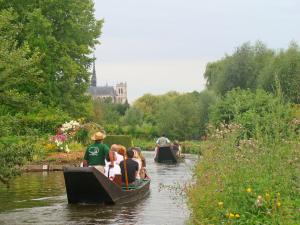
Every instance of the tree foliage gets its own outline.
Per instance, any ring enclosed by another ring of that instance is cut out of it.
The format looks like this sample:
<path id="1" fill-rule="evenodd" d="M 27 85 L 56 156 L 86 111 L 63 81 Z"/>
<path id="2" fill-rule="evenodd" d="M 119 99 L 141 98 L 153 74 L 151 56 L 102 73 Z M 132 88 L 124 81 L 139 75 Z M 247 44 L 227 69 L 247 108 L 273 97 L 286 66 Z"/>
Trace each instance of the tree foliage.
<path id="1" fill-rule="evenodd" d="M 265 45 L 258 41 L 253 47 L 250 43 L 246 43 L 236 49 L 236 50 L 232 55 L 228 55 L 221 60 L 208 64 L 204 75 L 207 80 L 207 88 L 212 89 L 218 93 L 223 94 L 232 89 L 238 87 L 244 89 L 248 88 L 253 90 L 256 89 L 257 83 L 257 78 L 264 67 L 271 60 L 273 55 L 273 51 L 268 49 Z"/>
<path id="2" fill-rule="evenodd" d="M 102 21 L 96 20 L 94 13 L 94 4 L 92 0 L 25 0 L 0 0 L 0 134 L 1 138 L 0 143 L 1 164 L 0 169 L 0 179 L 5 180 L 15 174 L 15 165 L 22 165 L 26 159 L 30 159 L 33 153 L 28 142 L 16 144 L 12 141 L 4 144 L 2 137 L 21 141 L 21 136 L 41 136 L 53 132 L 57 126 L 61 124 L 71 117 L 76 118 L 89 115 L 92 110 L 91 98 L 86 94 L 90 81 L 90 75 L 89 68 L 93 60 L 90 55 L 98 41 L 97 39 L 101 32 Z"/>
<path id="3" fill-rule="evenodd" d="M 223 59 L 208 64 L 204 75 L 207 80 L 207 85 L 208 89 L 213 90 L 217 93 L 222 95 L 235 88 L 256 90 L 258 88 L 262 88 L 267 91 L 275 93 L 279 85 L 286 100 L 295 103 L 300 103 L 300 51 L 299 47 L 296 43 L 292 42 L 287 50 L 282 50 L 278 52 L 267 48 L 263 43 L 257 42 L 254 46 L 249 43 L 244 44 L 240 47 L 231 55 L 227 55 Z"/>
<path id="4" fill-rule="evenodd" d="M 26 1 L 14 0 L 4 0 L 0 2 L 1 14 L 0 30 L 1 34 L 1 43 L 0 56 L 4 63 L 1 63 L 2 70 L 5 75 L 1 76 L 1 84 L 5 83 L 3 92 L 9 92 L 2 96 L 11 96 L 20 94 L 19 98 L 33 98 L 42 103 L 58 107 L 68 112 L 72 115 L 81 115 L 86 113 L 86 102 L 88 102 L 88 97 L 85 93 L 89 84 L 89 80 L 90 74 L 88 69 L 93 59 L 89 57 L 92 50 L 98 42 L 97 38 L 100 34 L 100 30 L 102 25 L 102 21 L 97 21 L 94 16 L 94 5 L 92 0 L 55 0 L 51 1 L 39 0 L 30 0 Z M 9 93 L 10 89 L 14 91 Z"/>

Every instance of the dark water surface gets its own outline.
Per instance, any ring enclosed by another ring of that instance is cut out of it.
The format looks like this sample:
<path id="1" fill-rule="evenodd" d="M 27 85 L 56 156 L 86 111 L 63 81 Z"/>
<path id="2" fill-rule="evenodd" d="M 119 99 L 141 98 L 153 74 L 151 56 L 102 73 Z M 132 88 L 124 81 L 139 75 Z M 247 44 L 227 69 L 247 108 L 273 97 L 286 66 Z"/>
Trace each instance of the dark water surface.
<path id="1" fill-rule="evenodd" d="M 63 176 L 62 172 L 56 172 L 26 173 L 14 180 L 8 189 L 4 186 L 0 185 L 0 224 L 5 224 L 9 225 L 18 224 L 51 224 L 55 225 L 64 224 L 123 224 L 156 225 L 164 224 L 180 225 L 184 224 L 189 215 L 185 202 L 184 196 L 180 194 L 178 186 L 184 185 L 191 177 L 193 167 L 197 158 L 195 155 L 187 155 L 184 161 L 176 165 L 157 164 L 153 162 L 153 152 L 144 152 L 147 162 L 147 170 L 151 178 L 150 193 L 146 198 L 140 201 L 126 205 L 114 205 L 110 206 L 100 205 L 68 205 Z"/>

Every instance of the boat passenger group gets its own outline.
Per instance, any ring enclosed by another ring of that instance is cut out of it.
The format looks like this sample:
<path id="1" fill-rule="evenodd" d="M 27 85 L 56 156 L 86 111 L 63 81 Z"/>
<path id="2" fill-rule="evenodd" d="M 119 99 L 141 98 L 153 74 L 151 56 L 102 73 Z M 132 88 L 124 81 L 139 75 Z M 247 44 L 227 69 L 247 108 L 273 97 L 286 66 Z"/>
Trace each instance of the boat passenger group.
<path id="1" fill-rule="evenodd" d="M 109 148 L 103 141 L 105 137 L 105 134 L 101 132 L 96 132 L 91 138 L 94 142 L 93 144 L 89 145 L 85 153 L 83 163 L 84 167 L 90 166 L 94 167 L 102 173 L 106 175 L 109 179 L 114 180 L 116 175 L 121 175 L 123 185 L 124 183 L 134 186 L 138 186 L 143 179 L 145 178 L 146 174 L 146 164 L 145 159 L 142 154 L 140 148 L 136 147 L 127 149 L 123 146 L 118 144 L 114 144 Z"/>
<path id="2" fill-rule="evenodd" d="M 94 167 L 102 173 L 106 175 L 110 180 L 114 180 L 116 175 L 121 175 L 122 184 L 124 185 L 138 186 L 141 182 L 146 176 L 146 162 L 143 156 L 139 147 L 135 147 L 126 149 L 124 146 L 117 144 L 113 144 L 110 148 L 102 142 L 106 136 L 103 132 L 98 132 L 93 134 L 91 138 L 94 142 L 94 143 L 88 146 L 85 153 L 83 163 L 83 167 Z M 173 151 L 177 155 L 181 155 L 181 149 L 177 140 L 172 145 L 169 139 L 162 135 L 156 142 L 155 154 L 157 154 L 159 147 L 171 146 Z"/>

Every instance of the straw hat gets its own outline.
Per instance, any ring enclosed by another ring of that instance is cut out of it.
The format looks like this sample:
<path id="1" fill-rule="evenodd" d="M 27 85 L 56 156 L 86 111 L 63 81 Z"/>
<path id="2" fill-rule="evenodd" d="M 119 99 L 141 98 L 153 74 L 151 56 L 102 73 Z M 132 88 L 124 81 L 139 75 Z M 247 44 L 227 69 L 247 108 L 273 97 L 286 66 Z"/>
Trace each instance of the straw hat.
<path id="1" fill-rule="evenodd" d="M 94 141 L 98 140 L 102 140 L 107 136 L 103 133 L 101 132 L 97 132 L 91 136 L 91 140 L 95 140 Z"/>

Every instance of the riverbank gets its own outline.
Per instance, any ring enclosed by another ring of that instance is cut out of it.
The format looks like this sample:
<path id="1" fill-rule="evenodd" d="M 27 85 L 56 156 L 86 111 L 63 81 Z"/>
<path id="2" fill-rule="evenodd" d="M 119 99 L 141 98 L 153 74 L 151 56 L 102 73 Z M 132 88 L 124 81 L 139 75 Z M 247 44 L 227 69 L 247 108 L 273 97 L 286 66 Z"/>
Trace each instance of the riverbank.
<path id="1" fill-rule="evenodd" d="M 79 167 L 83 159 L 84 153 L 83 151 L 76 151 L 68 153 L 60 152 L 55 153 L 55 152 L 49 154 L 42 160 L 33 161 L 23 166 L 21 169 L 22 172 L 29 172 L 50 171 L 60 171 L 62 170 L 64 166 L 72 166 Z"/>
<path id="2" fill-rule="evenodd" d="M 297 224 L 300 220 L 300 191 L 299 187 L 300 181 L 300 140 L 288 141 L 281 141 L 275 144 L 253 139 L 245 140 L 241 141 L 237 144 L 238 133 L 223 130 L 221 135 L 215 135 L 200 144 L 203 154 L 202 160 L 198 162 L 195 171 L 195 180 L 194 184 L 188 191 L 188 201 L 192 212 L 189 224 L 281 224 L 292 225 Z"/>
<path id="3" fill-rule="evenodd" d="M 82 146 L 79 145 L 80 148 L 69 152 L 70 153 L 62 152 L 53 152 L 49 153 L 41 159 L 39 159 L 30 162 L 22 167 L 20 171 L 24 172 L 51 171 L 61 171 L 64 166 L 73 166 L 78 167 L 82 161 L 84 156 L 84 151 L 86 150 L 81 150 Z M 180 143 L 182 147 L 182 153 L 187 154 L 201 154 L 200 141 L 185 141 Z M 156 141 L 151 140 L 135 139 L 133 143 L 135 146 L 139 146 L 144 151 L 154 151 L 153 143 Z"/>

